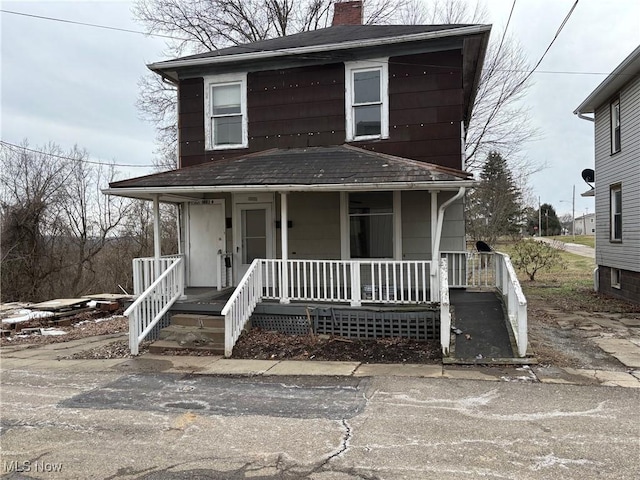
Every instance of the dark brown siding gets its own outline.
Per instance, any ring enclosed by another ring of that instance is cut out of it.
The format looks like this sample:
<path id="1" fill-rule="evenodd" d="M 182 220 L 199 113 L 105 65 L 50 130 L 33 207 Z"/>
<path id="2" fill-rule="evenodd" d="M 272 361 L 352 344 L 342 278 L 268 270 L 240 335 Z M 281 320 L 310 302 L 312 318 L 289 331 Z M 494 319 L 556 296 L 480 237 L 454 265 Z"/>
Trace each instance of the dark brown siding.
<path id="1" fill-rule="evenodd" d="M 611 270 L 609 267 L 599 266 L 598 269 L 599 292 L 610 296 L 623 299 L 640 304 L 640 273 L 627 270 L 620 270 L 620 289 L 611 287 Z"/>
<path id="2" fill-rule="evenodd" d="M 204 153 L 204 92 L 203 79 L 195 79 L 183 80 L 180 84 L 178 91 L 178 119 L 179 145 L 179 158 L 181 167 L 203 163 L 206 159 Z"/>
<path id="3" fill-rule="evenodd" d="M 366 144 L 352 143 L 376 151 L 460 169 L 462 165 L 461 154 L 461 123 L 463 115 L 462 66 L 462 55 L 460 50 L 441 52 L 390 58 L 389 63 L 389 139 Z"/>
<path id="4" fill-rule="evenodd" d="M 249 148 L 236 150 L 204 151 L 204 112 L 202 79 L 181 81 L 179 95 L 181 167 L 273 148 L 339 145 L 345 143 L 345 127 L 344 64 L 336 64 L 249 73 L 247 78 L 248 126 Z M 375 151 L 461 169 L 460 130 L 463 109 L 462 76 L 461 72 L 462 58 L 461 51 L 452 51 L 391 58 L 389 62 L 389 128 L 389 139 L 366 142 L 351 142 L 352 145 Z"/>

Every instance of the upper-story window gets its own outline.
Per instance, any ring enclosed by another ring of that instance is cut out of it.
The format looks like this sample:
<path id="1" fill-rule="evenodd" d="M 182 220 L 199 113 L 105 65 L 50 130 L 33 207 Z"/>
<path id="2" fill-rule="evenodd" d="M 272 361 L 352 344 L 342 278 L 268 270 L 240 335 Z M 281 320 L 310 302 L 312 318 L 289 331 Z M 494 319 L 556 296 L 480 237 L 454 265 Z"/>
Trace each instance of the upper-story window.
<path id="1" fill-rule="evenodd" d="M 620 184 L 610 186 L 610 240 L 614 242 L 618 242 L 622 241 L 622 189 Z"/>
<path id="2" fill-rule="evenodd" d="M 621 140 L 620 129 L 621 125 L 620 108 L 620 100 L 616 99 L 610 106 L 611 122 L 611 153 L 618 153 L 621 149 Z"/>
<path id="3" fill-rule="evenodd" d="M 205 128 L 206 148 L 210 150 L 219 149 L 242 148 L 248 146 L 248 139 L 246 93 L 246 74 L 230 75 L 205 77 L 204 81 L 205 89 Z"/>
<path id="4" fill-rule="evenodd" d="M 387 138 L 389 130 L 388 85 L 388 59 L 363 62 L 345 62 L 346 106 L 346 141 L 365 140 L 381 138 Z"/>

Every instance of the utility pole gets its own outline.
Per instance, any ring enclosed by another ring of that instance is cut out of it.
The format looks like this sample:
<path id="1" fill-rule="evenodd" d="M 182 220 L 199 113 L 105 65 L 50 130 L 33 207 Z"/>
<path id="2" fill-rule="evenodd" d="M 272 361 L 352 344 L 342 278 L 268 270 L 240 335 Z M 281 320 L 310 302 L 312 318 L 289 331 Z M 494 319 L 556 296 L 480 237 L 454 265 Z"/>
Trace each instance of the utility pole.
<path id="1" fill-rule="evenodd" d="M 575 184 L 573 185 L 572 198 L 572 233 L 573 239 L 575 242 Z"/>
<path id="2" fill-rule="evenodd" d="M 548 208 L 545 212 L 546 222 L 546 228 L 545 232 L 546 236 L 549 236 L 548 225 L 548 212 L 549 214 Z"/>
<path id="3" fill-rule="evenodd" d="M 542 236 L 541 223 L 541 210 L 540 195 L 539 198 L 539 204 L 538 227 L 538 236 L 540 237 Z"/>

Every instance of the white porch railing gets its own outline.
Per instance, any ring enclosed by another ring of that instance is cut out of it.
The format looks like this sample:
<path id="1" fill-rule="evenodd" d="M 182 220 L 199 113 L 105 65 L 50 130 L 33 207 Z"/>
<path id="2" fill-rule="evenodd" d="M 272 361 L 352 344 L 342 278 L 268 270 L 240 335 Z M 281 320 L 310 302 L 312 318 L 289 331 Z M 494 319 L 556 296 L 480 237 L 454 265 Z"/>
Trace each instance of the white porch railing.
<path id="1" fill-rule="evenodd" d="M 447 259 L 448 266 L 449 286 L 453 288 L 480 287 L 496 287 L 496 278 L 495 274 L 496 270 L 495 260 L 493 252 L 449 252 L 441 252 L 441 257 Z"/>
<path id="2" fill-rule="evenodd" d="M 527 321 L 527 302 L 519 282 L 515 271 L 508 255 L 497 252 L 495 253 L 496 265 L 496 287 L 502 294 L 507 307 L 507 312 L 515 338 L 518 349 L 518 355 L 525 358 L 528 344 Z"/>
<path id="3" fill-rule="evenodd" d="M 348 302 L 355 306 L 359 305 L 363 302 L 400 304 L 430 302 L 433 294 L 431 290 L 430 261 L 379 261 L 301 260 L 255 259 L 252 263 L 233 294 L 220 313 L 225 317 L 225 356 L 230 356 L 234 345 L 258 303 L 263 299 L 314 301 Z M 288 283 L 283 283 L 283 267 L 288 269 Z"/>
<path id="4" fill-rule="evenodd" d="M 129 347 L 132 355 L 137 355 L 140 344 L 168 311 L 175 301 L 183 295 L 184 289 L 184 261 L 182 256 L 175 256 L 171 258 L 166 257 L 159 259 L 161 267 L 166 266 L 165 270 L 149 285 L 127 309 L 123 314 L 129 318 Z M 149 269 L 147 259 L 135 259 L 134 264 L 134 288 L 142 288 L 148 279 L 145 275 L 135 280 L 136 266 L 140 268 L 138 275 L 142 271 L 144 275 L 155 273 L 155 266 Z M 135 264 L 139 260 L 143 261 Z"/>
<path id="5" fill-rule="evenodd" d="M 232 295 L 221 311 L 221 315 L 225 317 L 225 357 L 231 356 L 233 347 L 254 310 L 256 305 L 262 300 L 263 288 L 263 276 L 262 269 L 264 260 L 254 259 L 252 263 Z"/>
<path id="6" fill-rule="evenodd" d="M 508 256 L 500 253 L 444 252 L 439 268 L 440 282 L 437 293 L 431 287 L 431 261 L 339 260 L 301 260 L 255 259 L 222 311 L 225 321 L 225 355 L 230 357 L 234 345 L 256 306 L 262 299 L 350 303 L 354 307 L 364 302 L 377 303 L 403 304 L 432 302 L 439 298 L 441 311 L 441 342 L 444 355 L 448 354 L 450 338 L 451 319 L 449 297 L 449 287 L 484 287 L 497 288 L 504 297 L 513 331 L 516 338 L 519 356 L 526 356 L 527 332 L 526 301 Z M 284 267 L 289 275 L 282 276 Z M 283 283 L 282 278 L 287 278 L 287 284 Z"/>
<path id="7" fill-rule="evenodd" d="M 148 289 L 155 280 L 173 264 L 176 259 L 182 258 L 185 256 L 177 254 L 179 255 L 168 255 L 160 257 L 156 263 L 155 257 L 137 258 L 133 259 L 133 277 L 134 295 L 140 295 Z M 156 273 L 156 264 L 158 266 L 158 270 Z"/>
<path id="8" fill-rule="evenodd" d="M 264 299 L 285 299 L 299 301 L 318 301 L 347 302 L 354 306 L 359 306 L 362 302 L 373 303 L 391 303 L 395 304 L 424 303 L 435 300 L 432 295 L 430 261 L 356 260 L 289 260 L 285 263 L 277 259 L 263 260 L 264 284 Z M 283 284 L 283 268 L 288 268 L 287 283 Z"/>

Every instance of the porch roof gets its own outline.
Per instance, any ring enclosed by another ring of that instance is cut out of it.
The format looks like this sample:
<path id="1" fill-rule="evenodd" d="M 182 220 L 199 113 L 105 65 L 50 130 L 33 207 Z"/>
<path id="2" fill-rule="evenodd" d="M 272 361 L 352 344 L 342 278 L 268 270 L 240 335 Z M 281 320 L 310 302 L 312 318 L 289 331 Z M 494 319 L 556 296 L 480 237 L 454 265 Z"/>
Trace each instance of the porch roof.
<path id="1" fill-rule="evenodd" d="M 182 201 L 201 198 L 206 192 L 312 191 L 391 190 L 423 189 L 456 190 L 461 187 L 473 187 L 477 183 L 468 172 L 366 150 L 348 145 L 338 146 L 286 149 L 275 149 L 197 165 L 111 183 L 104 193 L 139 198 L 151 198 L 159 193 L 165 201 Z"/>

